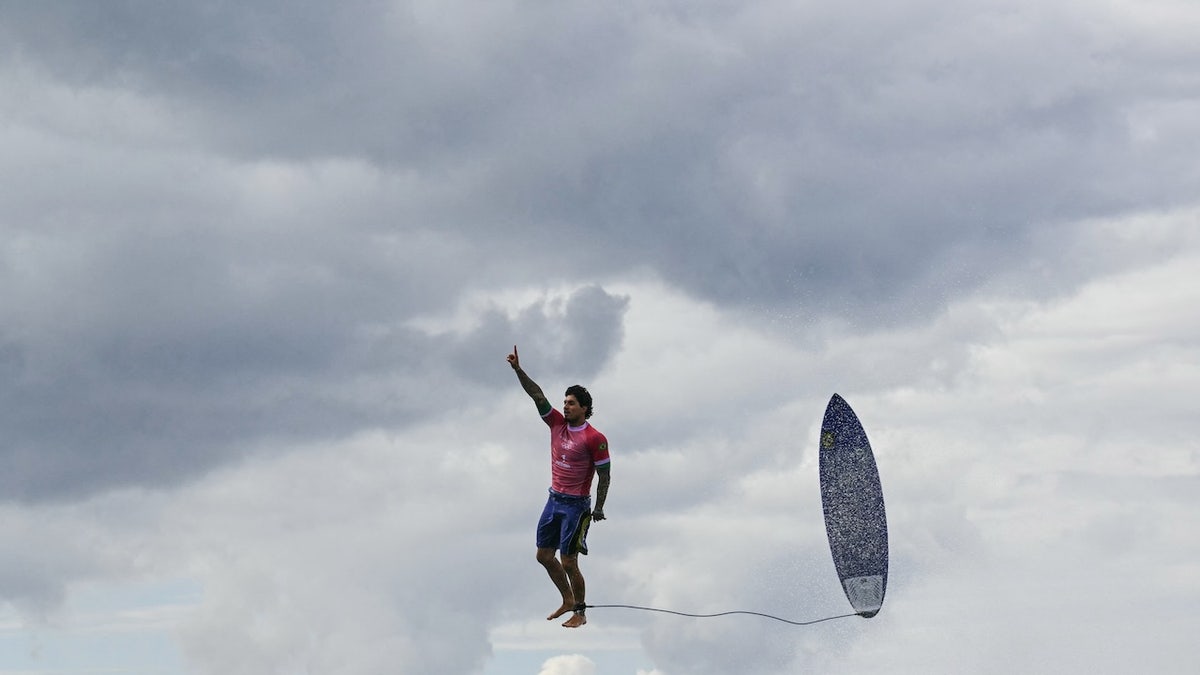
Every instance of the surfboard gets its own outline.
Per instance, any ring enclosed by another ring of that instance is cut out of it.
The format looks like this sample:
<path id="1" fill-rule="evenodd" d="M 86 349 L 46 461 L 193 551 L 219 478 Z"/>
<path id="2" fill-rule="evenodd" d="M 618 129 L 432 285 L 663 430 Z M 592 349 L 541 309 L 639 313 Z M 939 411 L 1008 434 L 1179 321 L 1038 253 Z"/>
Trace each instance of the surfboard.
<path id="1" fill-rule="evenodd" d="M 865 618 L 874 617 L 881 608 L 886 591 L 888 571 L 888 541 L 886 516 L 878 468 L 867 436 L 856 414 L 840 395 L 834 394 L 827 406 L 821 428 L 819 459 L 820 484 L 826 531 L 835 568 L 847 598 L 857 614 Z"/>

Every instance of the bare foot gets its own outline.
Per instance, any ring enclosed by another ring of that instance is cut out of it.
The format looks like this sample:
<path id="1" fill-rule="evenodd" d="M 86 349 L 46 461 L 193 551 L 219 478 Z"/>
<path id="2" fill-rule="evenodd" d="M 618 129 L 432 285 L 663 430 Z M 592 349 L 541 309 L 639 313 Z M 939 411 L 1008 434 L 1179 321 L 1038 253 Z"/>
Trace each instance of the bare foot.
<path id="1" fill-rule="evenodd" d="M 581 627 L 587 623 L 586 617 L 583 613 L 575 612 L 567 621 L 562 624 L 563 627 L 572 628 Z"/>
<path id="2" fill-rule="evenodd" d="M 553 620 L 574 609 L 574 601 L 564 601 L 561 607 L 548 616 L 546 620 Z"/>

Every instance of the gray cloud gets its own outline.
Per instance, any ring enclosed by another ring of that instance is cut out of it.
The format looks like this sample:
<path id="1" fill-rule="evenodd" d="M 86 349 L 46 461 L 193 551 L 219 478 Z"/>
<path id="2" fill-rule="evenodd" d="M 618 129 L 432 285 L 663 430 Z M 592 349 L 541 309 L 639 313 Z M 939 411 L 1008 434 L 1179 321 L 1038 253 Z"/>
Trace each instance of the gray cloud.
<path id="1" fill-rule="evenodd" d="M 530 306 L 512 320 L 495 310 L 467 334 L 429 334 L 403 325 L 416 303 L 405 306 L 404 296 L 417 293 L 404 278 L 411 270 L 385 267 L 390 252 L 342 260 L 326 247 L 318 259 L 315 242 L 296 244 L 280 239 L 237 249 L 235 242 L 203 235 L 191 240 L 158 237 L 150 244 L 131 234 L 117 242 L 90 247 L 63 267 L 49 298 L 53 312 L 18 294 L 6 310 L 9 336 L 0 361 L 8 375 L 0 388 L 0 416 L 9 437 L 4 452 L 14 464 L 0 482 L 5 494 L 23 498 L 74 496 L 114 485 L 174 483 L 252 449 L 263 439 L 336 438 L 362 428 L 398 426 L 439 412 L 467 386 L 501 386 L 505 345 L 526 336 L 550 355 L 548 375 L 569 369 L 580 377 L 595 373 L 620 345 L 622 301 L 593 286 L 572 295 L 559 310 Z M 54 245 L 49 241 L 25 251 L 30 256 Z M 31 281 L 15 278 L 13 289 Z"/>
<path id="2" fill-rule="evenodd" d="M 293 159 L 361 157 L 379 166 L 445 180 L 446 193 L 420 196 L 404 229 L 446 226 L 467 232 L 495 228 L 534 241 L 580 241 L 612 271 L 646 265 L 704 297 L 733 304 L 801 307 L 812 313 L 900 321 L 929 316 L 951 295 L 976 286 L 1031 255 L 1031 234 L 1065 220 L 1185 201 L 1197 175 L 1190 151 L 1155 134 L 1171 106 L 1190 105 L 1170 83 L 1194 69 L 1192 59 L 1134 29 L 1117 39 L 1120 16 L 1091 24 L 1067 10 L 1004 14 L 947 10 L 930 5 L 882 18 L 811 8 L 644 8 L 641 13 L 521 5 L 499 8 L 362 3 L 301 11 L 269 3 L 213 9 L 122 6 L 100 10 L 84 2 L 45 12 L 17 11 L 7 31 L 21 57 L 78 84 L 124 87 L 129 80 L 185 109 L 179 119 L 226 155 Z M 569 274 L 572 263 L 538 255 L 555 276 Z M 1146 180 L 1163 163 L 1184 169 Z"/>
<path id="3" fill-rule="evenodd" d="M 365 654 L 383 624 L 397 637 L 376 652 L 418 671 L 468 672 L 486 660 L 490 627 L 540 611 L 541 571 L 528 560 L 521 498 L 544 490 L 541 432 L 535 419 L 494 416 L 504 405 L 531 415 L 502 358 L 514 342 L 547 394 L 577 380 L 591 387 L 617 459 L 608 546 L 600 542 L 595 588 L 673 603 L 740 601 L 773 609 L 779 569 L 796 564 L 785 604 L 842 602 L 821 569 L 817 506 L 790 522 L 771 520 L 810 478 L 803 438 L 829 392 L 843 392 L 870 417 L 894 510 L 896 592 L 866 638 L 849 626 L 761 649 L 755 626 L 678 628 L 631 617 L 657 667 L 728 672 L 860 671 L 871 659 L 922 672 L 922 652 L 948 671 L 978 670 L 1019 644 L 1029 670 L 1062 663 L 1037 632 L 1068 642 L 1083 627 L 1024 623 L 1032 610 L 1057 615 L 1054 579 L 1063 577 L 1095 636 L 1129 623 L 1102 603 L 1130 604 L 1146 626 L 1120 665 L 1148 652 L 1178 659 L 1172 581 L 1188 592 L 1186 527 L 1130 528 L 1184 511 L 1195 471 L 1191 320 L 1198 143 L 1194 10 L 1181 6 L 908 2 L 904 7 L 722 2 L 607 4 L 406 2 L 282 3 L 0 2 L 0 349 L 0 494 L 5 548 L 33 551 L 0 566 L 0 595 L 31 616 L 62 603 L 78 581 L 145 575 L 128 553 L 206 584 L 206 598 L 181 631 L 191 665 L 217 673 Z M 262 603 L 280 641 L 231 644 Z M 507 544 L 494 577 L 471 577 L 482 544 Z M 463 521 L 470 531 L 445 552 L 460 568 L 424 548 Z M 308 621 L 346 626 L 343 643 L 313 643 Z M 963 597 L 996 609 L 993 621 L 961 622 Z M 93 519 L 80 513 L 111 498 L 130 502 Z M 1153 569 L 1154 583 L 1126 584 L 1126 568 Z M 81 505 L 45 532 L 30 524 Z M 972 652 L 950 651 L 929 636 L 949 635 Z M 114 531 L 142 511 L 171 513 Z M 1084 586 L 1117 589 L 1092 601 Z M 463 496 L 441 511 L 442 494 Z M 334 526 L 310 525 L 332 511 Z"/>

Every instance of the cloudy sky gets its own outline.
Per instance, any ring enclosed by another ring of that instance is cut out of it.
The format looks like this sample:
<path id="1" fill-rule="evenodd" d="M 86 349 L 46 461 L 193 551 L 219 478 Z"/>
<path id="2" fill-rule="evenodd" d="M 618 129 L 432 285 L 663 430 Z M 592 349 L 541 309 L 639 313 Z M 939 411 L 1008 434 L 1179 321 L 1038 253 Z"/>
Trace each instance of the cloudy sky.
<path id="1" fill-rule="evenodd" d="M 491 675 L 695 675 L 824 673 L 1197 672 L 1200 536 L 1200 6 L 1188 0 L 896 2 L 548 1 L 0 2 L 0 674 L 216 675 L 433 673 Z M 745 609 L 804 621 L 848 612 L 824 539 L 815 456 L 824 403 L 840 392 L 863 418 L 880 466 L 890 525 L 891 579 L 881 614 L 798 627 L 747 616 L 699 620 L 620 609 L 592 609 L 587 628 L 570 632 L 542 619 L 559 600 L 534 558 L 533 529 L 548 484 L 547 433 L 504 360 L 513 345 L 553 401 L 568 384 L 586 383 L 615 457 L 607 520 L 592 528 L 588 601 L 705 612 Z"/>

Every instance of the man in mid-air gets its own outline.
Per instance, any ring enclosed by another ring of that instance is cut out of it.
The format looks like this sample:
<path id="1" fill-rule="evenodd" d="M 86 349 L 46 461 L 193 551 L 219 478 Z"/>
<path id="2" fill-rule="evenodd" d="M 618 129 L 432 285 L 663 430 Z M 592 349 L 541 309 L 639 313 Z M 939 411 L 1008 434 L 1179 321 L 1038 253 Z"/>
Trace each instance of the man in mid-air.
<path id="1" fill-rule="evenodd" d="M 587 422 L 592 414 L 592 398 L 587 389 L 575 384 L 566 390 L 562 411 L 554 409 L 540 388 L 521 368 L 516 346 L 507 358 L 525 391 L 535 402 L 538 412 L 550 429 L 551 472 L 552 480 L 548 498 L 536 530 L 537 561 L 543 565 L 562 597 L 562 605 L 546 618 L 552 620 L 572 611 L 572 616 L 563 623 L 563 627 L 576 628 L 586 624 L 585 581 L 578 567 L 578 554 L 587 554 L 586 535 L 590 522 L 606 519 L 603 510 L 611 478 L 608 444 L 605 436 Z M 595 508 L 590 510 L 592 478 L 599 474 Z"/>

